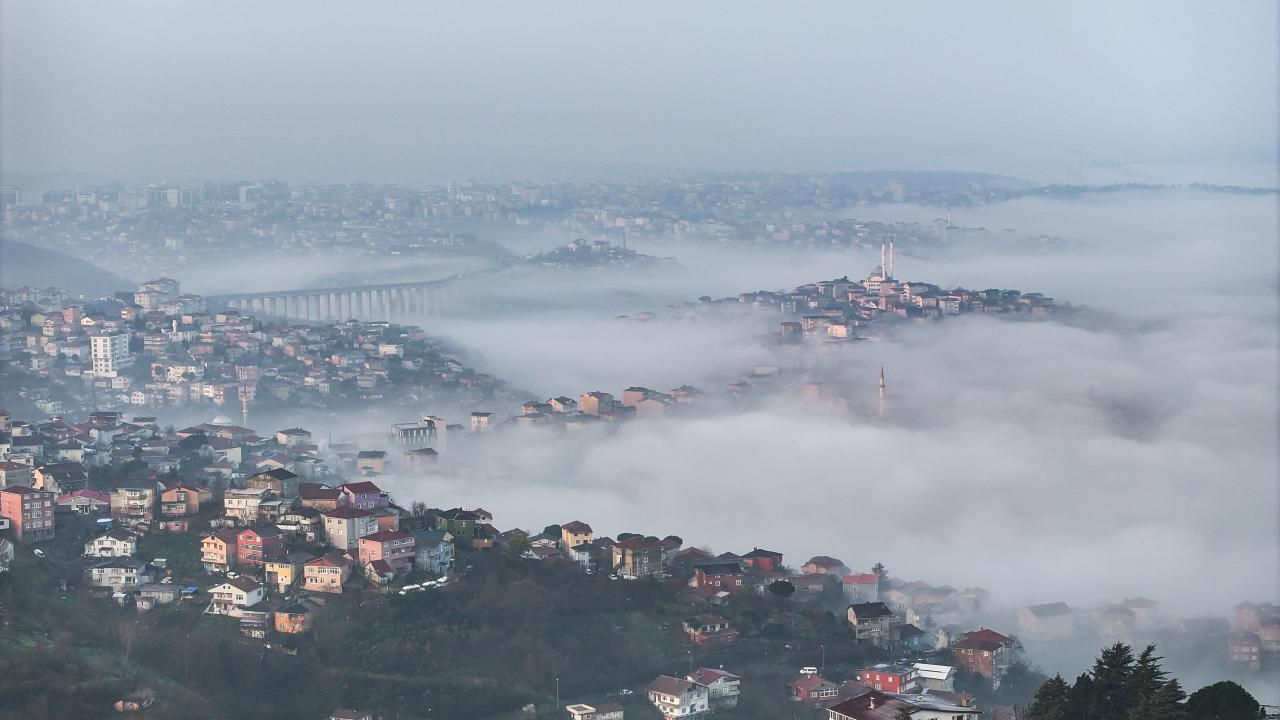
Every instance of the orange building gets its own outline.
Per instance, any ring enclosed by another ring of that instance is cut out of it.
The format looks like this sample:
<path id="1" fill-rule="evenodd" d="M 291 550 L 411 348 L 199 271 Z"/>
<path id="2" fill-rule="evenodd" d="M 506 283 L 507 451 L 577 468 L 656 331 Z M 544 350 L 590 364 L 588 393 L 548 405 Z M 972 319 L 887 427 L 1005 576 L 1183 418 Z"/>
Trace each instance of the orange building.
<path id="1" fill-rule="evenodd" d="M 23 542 L 46 540 L 54 537 L 55 530 L 54 511 L 54 493 L 20 485 L 0 489 L 0 516 L 8 519 L 17 539 Z"/>
<path id="2" fill-rule="evenodd" d="M 274 612 L 274 627 L 277 632 L 289 634 L 300 634 L 311 630 L 311 613 L 309 609 L 300 603 L 296 603 Z"/>

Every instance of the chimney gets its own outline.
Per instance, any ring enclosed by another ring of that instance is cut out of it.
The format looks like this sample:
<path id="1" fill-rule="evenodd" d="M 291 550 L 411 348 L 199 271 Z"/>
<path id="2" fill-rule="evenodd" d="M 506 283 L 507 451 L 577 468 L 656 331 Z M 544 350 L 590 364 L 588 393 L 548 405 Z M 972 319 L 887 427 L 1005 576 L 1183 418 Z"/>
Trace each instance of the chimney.
<path id="1" fill-rule="evenodd" d="M 873 696 L 870 700 L 869 709 L 874 709 L 876 706 L 876 702 L 874 697 Z"/>

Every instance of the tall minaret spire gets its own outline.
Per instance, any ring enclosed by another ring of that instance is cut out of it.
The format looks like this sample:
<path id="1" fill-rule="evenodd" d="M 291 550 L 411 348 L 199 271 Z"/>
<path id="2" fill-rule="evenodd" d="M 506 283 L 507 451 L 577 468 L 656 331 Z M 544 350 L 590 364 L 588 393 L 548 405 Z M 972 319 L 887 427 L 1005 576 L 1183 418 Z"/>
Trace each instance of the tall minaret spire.
<path id="1" fill-rule="evenodd" d="M 884 407 L 886 384 L 884 368 L 882 364 L 880 371 L 879 384 L 879 399 L 878 414 L 882 417 L 884 413 Z"/>
<path id="2" fill-rule="evenodd" d="M 882 278 L 887 277 L 887 245 L 882 241 L 881 252 L 880 274 Z"/>
<path id="3" fill-rule="evenodd" d="M 885 279 L 893 279 L 894 253 L 894 243 L 891 239 L 888 245 L 888 265 L 884 270 Z"/>

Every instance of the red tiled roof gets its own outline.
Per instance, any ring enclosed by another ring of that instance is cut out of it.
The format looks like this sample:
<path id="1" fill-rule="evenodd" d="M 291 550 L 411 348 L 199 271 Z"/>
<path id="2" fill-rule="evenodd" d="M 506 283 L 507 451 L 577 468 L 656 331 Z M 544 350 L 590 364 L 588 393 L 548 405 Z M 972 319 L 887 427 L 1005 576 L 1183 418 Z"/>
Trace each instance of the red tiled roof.
<path id="1" fill-rule="evenodd" d="M 1012 638 L 1003 635 L 993 630 L 984 628 L 975 631 L 971 631 L 963 633 L 962 638 L 967 639 L 979 640 L 1011 646 L 1013 642 Z"/>
<path id="2" fill-rule="evenodd" d="M 896 720 L 904 708 L 912 708 L 912 705 L 890 695 L 877 691 L 873 691 L 844 701 L 829 708 L 829 713 L 832 717 L 839 716 L 861 720 Z"/>
<path id="3" fill-rule="evenodd" d="M 846 575 L 842 577 L 845 584 L 877 584 L 879 581 L 879 576 L 874 573 L 861 573 L 860 574 Z"/>
<path id="4" fill-rule="evenodd" d="M 103 492 L 86 489 L 81 489 L 61 496 L 57 499 L 60 501 L 70 498 L 89 498 L 100 502 L 109 503 L 110 499 L 109 494 Z"/>
<path id="5" fill-rule="evenodd" d="M 993 652 L 1002 647 L 1001 643 L 973 638 L 963 638 L 952 646 L 955 649 L 969 649 Z"/>
<path id="6" fill-rule="evenodd" d="M 818 687 L 824 684 L 832 684 L 820 675 L 804 675 L 790 682 L 789 686 L 806 694 Z"/>
<path id="7" fill-rule="evenodd" d="M 688 680 L 662 675 L 657 678 L 646 686 L 646 691 L 675 696 L 679 696 L 693 687 L 694 683 Z"/>
<path id="8" fill-rule="evenodd" d="M 313 483 L 303 483 L 299 485 L 299 494 L 301 499 L 306 500 L 334 500 L 338 499 L 341 493 L 338 489 L 325 487 L 319 484 Z"/>

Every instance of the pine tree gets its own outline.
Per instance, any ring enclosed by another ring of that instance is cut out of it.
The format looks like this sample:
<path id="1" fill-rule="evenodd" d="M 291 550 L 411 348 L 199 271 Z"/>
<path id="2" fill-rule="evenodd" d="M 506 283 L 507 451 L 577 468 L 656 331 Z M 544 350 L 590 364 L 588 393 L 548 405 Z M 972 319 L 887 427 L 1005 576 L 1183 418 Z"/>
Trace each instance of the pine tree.
<path id="1" fill-rule="evenodd" d="M 1142 699 L 1139 705 L 1128 716 L 1129 720 L 1187 720 L 1190 716 L 1183 702 L 1187 696 L 1176 679 L 1172 679 L 1160 684 L 1159 688 L 1151 695 Z"/>
<path id="2" fill-rule="evenodd" d="M 877 562 L 872 566 L 872 571 L 877 577 L 877 591 L 882 600 L 889 587 L 889 575 L 886 566 L 881 562 Z"/>
<path id="3" fill-rule="evenodd" d="M 1090 720 L 1094 699 L 1094 682 L 1088 673 L 1079 675 L 1067 696 L 1067 720 Z"/>
<path id="4" fill-rule="evenodd" d="M 1068 697 L 1070 689 L 1065 680 L 1058 674 L 1043 683 L 1037 691 L 1034 699 L 1027 713 L 1026 720 L 1068 720 Z"/>
<path id="5" fill-rule="evenodd" d="M 1128 683 L 1134 669 L 1134 659 L 1131 647 L 1121 642 L 1103 649 L 1090 672 L 1093 682 L 1093 691 L 1089 710 L 1091 719 L 1100 720 L 1124 720 L 1130 711 L 1127 695 Z"/>
<path id="6" fill-rule="evenodd" d="M 1149 643 L 1138 657 L 1136 664 L 1128 679 L 1126 697 L 1127 707 L 1131 715 L 1142 704 L 1150 700 L 1160 689 L 1167 677 L 1167 673 L 1161 668 L 1160 662 L 1163 658 L 1155 654 L 1156 646 Z"/>

